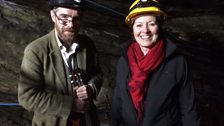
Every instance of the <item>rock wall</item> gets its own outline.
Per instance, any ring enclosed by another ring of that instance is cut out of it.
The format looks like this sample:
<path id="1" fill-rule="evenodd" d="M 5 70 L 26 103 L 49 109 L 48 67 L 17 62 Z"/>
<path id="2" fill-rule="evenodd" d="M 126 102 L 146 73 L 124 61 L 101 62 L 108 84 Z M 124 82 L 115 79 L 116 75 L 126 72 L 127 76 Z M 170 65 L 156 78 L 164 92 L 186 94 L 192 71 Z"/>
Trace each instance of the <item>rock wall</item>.
<path id="1" fill-rule="evenodd" d="M 220 7 L 216 8 L 203 9 L 192 7 L 192 9 L 176 6 L 180 4 L 175 4 L 175 6 L 169 7 L 168 6 L 169 18 L 163 27 L 168 31 L 170 37 L 175 40 L 180 52 L 184 54 L 188 60 L 190 65 L 192 68 L 193 76 L 198 94 L 199 103 L 203 126 L 224 126 L 224 118 L 221 114 L 224 112 L 223 105 L 223 97 L 224 69 L 223 65 L 224 61 L 223 49 L 224 43 L 224 25 L 223 21 L 224 15 L 219 11 Z M 29 0 L 13 0 L 15 1 L 0 0 L 0 56 L 0 102 L 17 102 L 17 85 L 20 66 L 25 46 L 33 40 L 49 32 L 52 28 L 52 24 L 49 17 L 49 9 L 47 5 L 47 1 L 43 0 L 30 3 Z M 101 117 L 103 121 L 107 119 L 106 113 L 108 109 L 107 102 L 107 95 L 110 100 L 113 95 L 113 89 L 115 85 L 115 81 L 114 77 L 116 73 L 116 64 L 120 53 L 119 50 L 119 45 L 127 40 L 130 36 L 129 28 L 124 23 L 124 17 L 115 15 L 115 14 L 89 5 L 84 15 L 82 27 L 80 32 L 85 34 L 93 39 L 99 56 L 100 65 L 104 74 L 104 82 L 96 103 L 98 105 L 99 111 L 105 114 Z M 6 126 L 9 125 L 28 125 L 32 114 L 19 107 L 0 107 L 0 122 Z M 130 1 L 125 1 L 128 3 L 121 6 L 116 2 L 122 2 L 118 0 L 114 1 L 107 0 L 104 4 L 114 9 L 122 10 L 123 11 L 128 8 Z M 104 2 L 102 0 L 98 2 Z"/>

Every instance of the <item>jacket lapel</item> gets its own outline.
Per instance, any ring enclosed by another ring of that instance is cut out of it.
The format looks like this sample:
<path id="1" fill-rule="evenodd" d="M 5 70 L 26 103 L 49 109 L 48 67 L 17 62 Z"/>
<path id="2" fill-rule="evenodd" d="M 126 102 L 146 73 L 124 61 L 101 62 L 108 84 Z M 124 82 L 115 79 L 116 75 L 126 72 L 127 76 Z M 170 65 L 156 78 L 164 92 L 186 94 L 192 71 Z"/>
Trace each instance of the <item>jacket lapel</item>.
<path id="1" fill-rule="evenodd" d="M 64 66 L 63 59 L 61 55 L 60 49 L 59 48 L 57 44 L 54 29 L 50 34 L 50 48 L 51 50 L 49 55 L 53 68 L 53 69 L 56 74 L 59 79 L 60 77 L 61 85 L 62 86 L 65 88 L 67 87 L 66 84 L 66 78 Z"/>
<path id="2" fill-rule="evenodd" d="M 124 98 L 127 100 L 127 105 L 125 106 L 129 109 L 127 110 L 130 110 L 130 113 L 133 113 L 129 115 L 132 121 L 133 125 L 136 125 L 137 126 L 138 124 L 137 112 L 136 111 L 133 103 L 129 89 L 129 86 L 128 85 L 131 77 L 131 73 L 129 72 L 131 72 L 129 68 L 128 67 L 128 72 L 124 72 L 124 73 L 128 73 L 126 76 L 126 80 L 125 78 L 126 82 L 126 86 L 125 84 L 126 88 L 125 86 L 126 90 L 126 95 L 123 95 L 128 97 Z"/>

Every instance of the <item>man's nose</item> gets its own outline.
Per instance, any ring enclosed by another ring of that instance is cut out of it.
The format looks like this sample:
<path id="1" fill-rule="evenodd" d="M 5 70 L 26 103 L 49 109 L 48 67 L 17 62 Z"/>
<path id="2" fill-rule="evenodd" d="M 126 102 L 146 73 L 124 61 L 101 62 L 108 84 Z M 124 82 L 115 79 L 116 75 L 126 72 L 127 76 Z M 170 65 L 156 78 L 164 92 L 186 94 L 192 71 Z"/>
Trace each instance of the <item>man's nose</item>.
<path id="1" fill-rule="evenodd" d="M 73 27 L 73 21 L 72 20 L 68 22 L 67 23 L 68 28 L 69 27 Z"/>

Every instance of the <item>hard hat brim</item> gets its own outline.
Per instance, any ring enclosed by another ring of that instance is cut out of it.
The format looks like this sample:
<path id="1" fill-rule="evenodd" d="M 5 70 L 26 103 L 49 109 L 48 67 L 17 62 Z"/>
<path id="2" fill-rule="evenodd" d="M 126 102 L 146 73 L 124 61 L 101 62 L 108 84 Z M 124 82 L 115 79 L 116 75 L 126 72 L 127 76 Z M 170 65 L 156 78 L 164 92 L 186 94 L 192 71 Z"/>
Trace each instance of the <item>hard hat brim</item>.
<path id="1" fill-rule="evenodd" d="M 165 19 L 167 18 L 167 14 L 163 11 L 157 7 L 153 7 L 155 6 L 151 7 L 146 7 L 140 8 L 136 8 L 129 13 L 128 16 L 126 16 L 125 22 L 129 25 L 131 24 L 131 20 L 132 18 L 142 14 L 157 14 L 162 16 L 164 20 Z"/>

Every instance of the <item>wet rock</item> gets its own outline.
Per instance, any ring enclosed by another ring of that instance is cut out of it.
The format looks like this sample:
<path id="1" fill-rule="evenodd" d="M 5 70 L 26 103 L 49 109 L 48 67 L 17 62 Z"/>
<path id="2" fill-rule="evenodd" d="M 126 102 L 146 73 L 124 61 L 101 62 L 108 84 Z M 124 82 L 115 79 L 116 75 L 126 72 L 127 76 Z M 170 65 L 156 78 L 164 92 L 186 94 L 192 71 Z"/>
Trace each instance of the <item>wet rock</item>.
<path id="1" fill-rule="evenodd" d="M 224 118 L 222 115 L 224 111 L 223 106 L 223 100 L 224 65 L 224 54 L 223 50 L 224 42 L 224 26 L 223 19 L 224 17 L 220 10 L 220 6 L 223 5 L 223 1 L 216 0 L 214 1 L 222 3 L 216 8 L 214 3 L 209 9 L 199 9 L 196 5 L 191 8 L 180 6 L 181 0 L 173 6 L 168 6 L 169 17 L 167 21 L 164 25 L 164 29 L 169 32 L 169 37 L 175 41 L 180 52 L 185 55 L 191 67 L 199 101 L 200 110 L 202 118 L 202 126 L 224 126 Z M 1 35 L 0 40 L 0 97 L 0 102 L 17 102 L 17 86 L 19 75 L 20 64 L 25 46 L 33 40 L 45 34 L 52 29 L 52 25 L 49 16 L 49 9 L 47 5 L 47 0 L 34 1 L 30 2 L 29 0 L 13 0 L 9 1 L 5 0 L 0 0 L 0 31 Z M 96 102 L 102 121 L 105 125 L 109 117 L 108 113 L 110 109 L 110 104 L 113 93 L 113 89 L 115 85 L 115 81 L 114 77 L 116 73 L 116 66 L 117 60 L 120 54 L 119 49 L 120 44 L 126 41 L 130 36 L 130 30 L 126 24 L 124 24 L 124 16 L 115 16 L 115 14 L 96 7 L 89 6 L 85 12 L 81 32 L 91 37 L 94 41 L 99 57 L 100 65 L 104 74 L 103 86 Z M 20 107 L 4 107 L 0 106 L 0 123 L 6 126 L 9 125 L 29 125 L 29 121 L 31 120 L 32 114 Z M 125 14 L 131 2 L 127 0 L 108 0 L 106 1 L 100 0 L 99 3 L 104 4 Z M 191 0 L 187 2 L 190 6 L 192 1 Z M 119 2 L 122 2 L 122 6 L 120 6 Z M 168 3 L 164 1 L 166 5 Z"/>

